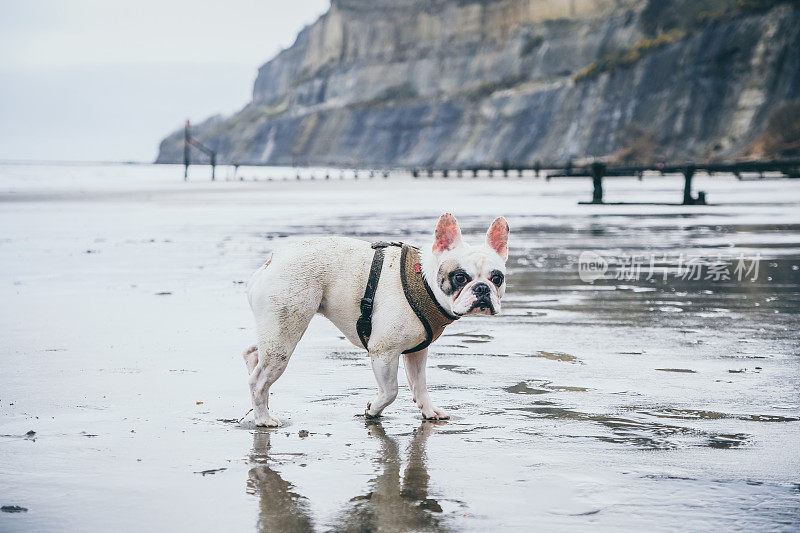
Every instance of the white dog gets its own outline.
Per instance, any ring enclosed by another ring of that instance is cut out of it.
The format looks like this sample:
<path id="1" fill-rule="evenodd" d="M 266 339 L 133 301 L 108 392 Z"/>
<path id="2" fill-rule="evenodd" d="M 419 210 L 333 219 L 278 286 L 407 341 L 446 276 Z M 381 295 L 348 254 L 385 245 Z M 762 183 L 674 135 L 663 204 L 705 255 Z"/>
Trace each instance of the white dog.
<path id="1" fill-rule="evenodd" d="M 450 213 L 440 216 L 435 232 L 433 245 L 421 251 L 400 243 L 370 243 L 349 238 L 333 237 L 309 239 L 277 250 L 250 280 L 247 295 L 255 318 L 258 336 L 257 344 L 245 350 L 244 357 L 248 371 L 255 421 L 258 426 L 277 426 L 281 423 L 271 415 L 268 408 L 269 388 L 281 376 L 296 346 L 316 312 L 325 316 L 356 346 L 367 348 L 378 386 L 378 394 L 366 407 L 366 417 L 376 417 L 396 398 L 398 361 L 402 353 L 405 358 L 405 367 L 414 400 L 425 418 L 441 419 L 449 417 L 443 410 L 433 405 L 427 390 L 425 372 L 428 346 L 450 322 L 466 314 L 497 314 L 505 288 L 505 263 L 507 259 L 508 224 L 504 218 L 497 218 L 488 230 L 484 245 L 473 247 L 463 242 L 457 221 Z"/>

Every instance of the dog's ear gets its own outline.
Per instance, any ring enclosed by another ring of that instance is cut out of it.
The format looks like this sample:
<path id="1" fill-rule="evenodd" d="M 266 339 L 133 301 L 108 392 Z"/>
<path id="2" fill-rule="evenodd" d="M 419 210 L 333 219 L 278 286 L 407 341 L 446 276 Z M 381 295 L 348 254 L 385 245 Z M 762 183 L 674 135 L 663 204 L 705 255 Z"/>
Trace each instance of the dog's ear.
<path id="1" fill-rule="evenodd" d="M 486 237 L 486 244 L 496 252 L 504 261 L 507 260 L 508 254 L 508 248 L 507 248 L 509 229 L 506 219 L 502 217 L 497 217 L 488 230 Z"/>
<path id="2" fill-rule="evenodd" d="M 462 241 L 461 231 L 455 218 L 451 213 L 445 213 L 439 219 L 435 232 L 433 247 L 433 253 L 437 256 L 460 245 Z"/>

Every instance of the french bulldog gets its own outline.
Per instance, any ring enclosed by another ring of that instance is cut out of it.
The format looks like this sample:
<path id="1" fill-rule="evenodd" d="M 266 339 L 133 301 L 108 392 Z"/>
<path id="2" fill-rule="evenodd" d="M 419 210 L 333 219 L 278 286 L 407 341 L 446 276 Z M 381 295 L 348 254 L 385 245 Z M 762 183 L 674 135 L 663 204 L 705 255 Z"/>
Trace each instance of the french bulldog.
<path id="1" fill-rule="evenodd" d="M 247 294 L 256 324 L 258 342 L 244 352 L 256 426 L 279 426 L 280 422 L 269 413 L 268 403 L 270 386 L 282 375 L 295 348 L 315 314 L 321 314 L 332 322 L 352 344 L 363 347 L 355 326 L 361 313 L 360 303 L 368 279 L 375 250 L 369 242 L 343 237 L 325 237 L 304 240 L 274 251 L 268 261 L 256 271 L 248 283 Z M 472 246 L 464 242 L 456 219 L 448 213 L 439 217 L 432 245 L 423 248 L 420 253 L 420 265 L 423 276 L 440 307 L 455 316 L 499 313 L 505 289 L 505 265 L 508 255 L 508 223 L 501 217 L 494 220 L 487 232 L 484 245 Z M 378 387 L 378 395 L 366 405 L 366 417 L 377 417 L 396 397 L 398 392 L 397 375 L 399 358 L 403 355 L 405 369 L 415 403 L 425 419 L 447 419 L 449 414 L 432 403 L 426 385 L 427 348 L 411 353 L 403 353 L 420 345 L 426 338 L 426 330 L 406 299 L 400 276 L 400 247 L 388 247 L 375 293 L 368 352 Z"/>

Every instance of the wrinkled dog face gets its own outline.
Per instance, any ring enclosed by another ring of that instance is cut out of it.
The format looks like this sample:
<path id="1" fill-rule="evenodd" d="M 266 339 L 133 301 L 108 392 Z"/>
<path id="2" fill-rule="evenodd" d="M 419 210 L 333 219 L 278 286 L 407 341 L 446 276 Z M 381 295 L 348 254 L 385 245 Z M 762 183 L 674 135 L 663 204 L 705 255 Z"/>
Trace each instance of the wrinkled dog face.
<path id="1" fill-rule="evenodd" d="M 505 291 L 505 263 L 508 255 L 507 246 L 509 228 L 505 219 L 500 217 L 493 222 L 487 233 L 485 243 L 480 246 L 470 246 L 462 241 L 460 229 L 455 218 L 450 213 L 440 216 L 435 233 L 433 248 L 433 256 L 436 260 L 435 279 L 436 286 L 440 289 L 450 306 L 451 311 L 456 315 L 487 314 L 496 314 L 500 312 L 500 301 Z"/>

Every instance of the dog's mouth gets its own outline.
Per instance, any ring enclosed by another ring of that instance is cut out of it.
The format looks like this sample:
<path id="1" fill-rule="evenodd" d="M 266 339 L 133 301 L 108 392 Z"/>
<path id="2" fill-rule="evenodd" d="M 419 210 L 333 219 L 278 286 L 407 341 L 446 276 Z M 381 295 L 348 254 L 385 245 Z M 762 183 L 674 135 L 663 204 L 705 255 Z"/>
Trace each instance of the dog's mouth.
<path id="1" fill-rule="evenodd" d="M 476 311 L 479 313 L 495 315 L 496 313 L 494 306 L 489 298 L 479 298 L 472 304 L 468 312 L 469 313 Z"/>

